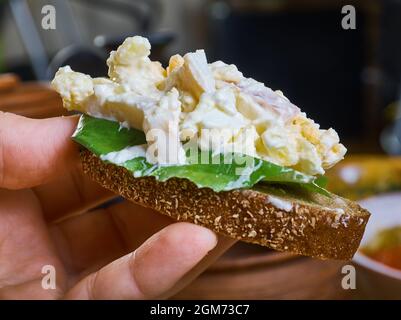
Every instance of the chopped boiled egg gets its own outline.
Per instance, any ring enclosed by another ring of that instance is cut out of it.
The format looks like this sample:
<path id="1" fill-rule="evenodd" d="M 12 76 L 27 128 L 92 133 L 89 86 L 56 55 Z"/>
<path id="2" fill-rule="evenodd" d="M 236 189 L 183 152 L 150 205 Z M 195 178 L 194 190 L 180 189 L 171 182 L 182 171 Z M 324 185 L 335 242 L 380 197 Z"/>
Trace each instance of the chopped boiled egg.
<path id="1" fill-rule="evenodd" d="M 81 73 L 72 71 L 68 66 L 60 68 L 51 84 L 60 94 L 67 109 L 80 111 L 91 115 L 120 122 L 145 132 L 148 144 L 146 157 L 149 162 L 163 164 L 184 164 L 186 159 L 183 145 L 193 138 L 198 148 L 215 153 L 236 152 L 253 156 L 284 166 L 293 168 L 311 175 L 322 174 L 329 168 L 342 159 L 346 151 L 334 129 L 323 130 L 287 99 L 281 91 L 274 91 L 254 79 L 245 77 L 235 66 L 219 61 L 208 63 L 204 50 L 172 56 L 166 69 L 158 62 L 149 60 L 151 45 L 146 38 L 136 36 L 126 39 L 117 50 L 112 52 L 107 62 L 109 69 L 109 78 L 93 78 Z"/>

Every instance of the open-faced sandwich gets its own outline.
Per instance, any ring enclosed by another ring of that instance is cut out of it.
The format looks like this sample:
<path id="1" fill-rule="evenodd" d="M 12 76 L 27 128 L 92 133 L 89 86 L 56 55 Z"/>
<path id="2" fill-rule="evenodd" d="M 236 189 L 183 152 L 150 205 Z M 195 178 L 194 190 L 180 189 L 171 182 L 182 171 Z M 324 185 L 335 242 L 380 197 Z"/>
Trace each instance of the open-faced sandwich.
<path id="1" fill-rule="evenodd" d="M 234 66 L 218 61 L 208 64 L 204 50 L 171 57 L 168 67 L 164 69 L 160 63 L 149 60 L 150 44 L 146 38 L 136 36 L 127 39 L 107 60 L 109 78 L 94 78 L 72 70 L 67 66 L 59 69 L 51 85 L 61 94 L 65 109 L 83 112 L 73 139 L 82 146 L 81 157 L 84 170 L 89 176 L 103 186 L 128 199 L 180 221 L 188 221 L 204 226 L 229 237 L 266 246 L 273 249 L 321 258 L 350 259 L 357 249 L 370 214 L 357 204 L 328 192 L 325 188 L 324 172 L 344 157 L 346 151 L 334 129 L 322 130 L 279 91 L 274 91 L 252 78 L 247 78 Z"/>

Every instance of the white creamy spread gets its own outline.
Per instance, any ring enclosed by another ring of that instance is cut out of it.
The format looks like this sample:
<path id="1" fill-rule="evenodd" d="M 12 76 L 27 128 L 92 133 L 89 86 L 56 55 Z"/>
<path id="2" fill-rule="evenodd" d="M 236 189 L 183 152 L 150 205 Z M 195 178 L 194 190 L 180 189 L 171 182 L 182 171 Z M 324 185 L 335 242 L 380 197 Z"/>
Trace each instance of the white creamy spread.
<path id="1" fill-rule="evenodd" d="M 282 210 L 289 212 L 293 209 L 293 204 L 290 202 L 274 196 L 269 195 L 269 196 L 266 197 L 266 202 L 270 203 L 275 207 Z"/>
<path id="2" fill-rule="evenodd" d="M 164 69 L 160 63 L 149 60 L 150 44 L 146 38 L 137 36 L 126 39 L 119 48 L 111 53 L 107 61 L 109 78 L 96 78 L 74 71 L 68 66 L 59 69 L 52 84 L 62 97 L 65 108 L 80 111 L 93 116 L 120 122 L 123 127 L 130 127 L 145 131 L 147 141 L 146 156 L 151 163 L 166 164 L 182 164 L 186 162 L 185 145 L 189 139 L 194 139 L 200 149 L 217 153 L 236 152 L 253 156 L 284 166 L 293 168 L 309 175 L 323 174 L 329 168 L 342 159 L 346 151 L 345 147 L 339 143 L 339 137 L 333 129 L 323 130 L 285 97 L 281 91 L 274 91 L 254 79 L 245 77 L 234 65 L 229 65 L 221 61 L 208 63 L 204 50 L 171 57 L 168 67 Z"/>
<path id="3" fill-rule="evenodd" d="M 121 150 L 108 153 L 100 156 L 102 160 L 117 164 L 122 164 L 129 160 L 140 157 L 146 157 L 146 145 L 136 145 L 138 146 L 133 146 L 125 148 Z"/>
<path id="4" fill-rule="evenodd" d="M 344 209 L 340 208 L 332 208 L 326 207 L 323 209 L 330 211 L 332 211 L 338 215 L 342 215 L 346 213 L 345 212 Z"/>

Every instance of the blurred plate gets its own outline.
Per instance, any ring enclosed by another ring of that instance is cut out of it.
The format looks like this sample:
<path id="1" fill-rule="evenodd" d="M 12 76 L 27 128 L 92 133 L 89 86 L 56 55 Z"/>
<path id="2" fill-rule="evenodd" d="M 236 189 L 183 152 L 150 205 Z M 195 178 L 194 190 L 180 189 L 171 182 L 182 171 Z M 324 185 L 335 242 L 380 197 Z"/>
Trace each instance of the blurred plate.
<path id="1" fill-rule="evenodd" d="M 353 260 L 357 266 L 357 278 L 361 295 L 366 298 L 385 299 L 401 299 L 401 270 L 392 268 L 369 257 L 358 251 Z M 371 212 L 371 217 L 367 225 L 365 233 L 361 243 L 361 247 L 365 246 L 374 239 L 378 231 L 390 228 L 396 226 L 401 226 L 401 192 L 394 192 L 376 196 L 360 201 L 360 204 Z"/>
<path id="2" fill-rule="evenodd" d="M 326 175 L 329 181 L 327 188 L 334 193 L 352 200 L 358 200 L 382 193 L 401 190 L 401 157 L 394 157 L 383 155 L 352 155 L 348 156 L 342 161 L 331 169 L 327 171 Z"/>

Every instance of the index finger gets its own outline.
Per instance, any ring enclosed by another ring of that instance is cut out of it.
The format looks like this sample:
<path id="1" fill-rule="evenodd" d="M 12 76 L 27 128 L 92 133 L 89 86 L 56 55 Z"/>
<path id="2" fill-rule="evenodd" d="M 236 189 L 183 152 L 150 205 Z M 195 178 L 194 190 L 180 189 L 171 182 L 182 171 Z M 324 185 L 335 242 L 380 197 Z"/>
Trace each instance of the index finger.
<path id="1" fill-rule="evenodd" d="M 31 119 L 9 113 L 0 112 L 0 188 L 15 189 L 21 189 L 36 186 L 46 182 L 69 169 L 78 159 L 78 148 L 70 138 L 75 129 L 78 119 L 76 116 L 68 117 L 62 117 L 38 120 Z"/>

